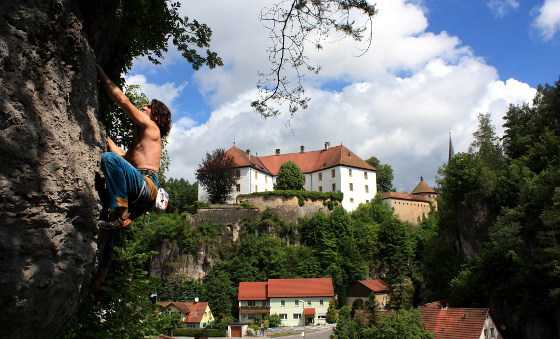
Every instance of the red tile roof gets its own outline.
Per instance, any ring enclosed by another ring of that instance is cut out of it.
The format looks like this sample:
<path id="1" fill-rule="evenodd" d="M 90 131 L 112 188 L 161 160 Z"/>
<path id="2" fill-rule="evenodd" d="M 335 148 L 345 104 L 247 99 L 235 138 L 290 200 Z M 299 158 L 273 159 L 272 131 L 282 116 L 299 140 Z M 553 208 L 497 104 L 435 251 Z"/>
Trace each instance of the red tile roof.
<path id="1" fill-rule="evenodd" d="M 413 194 L 417 194 L 426 193 L 432 194 L 436 193 L 434 189 L 428 185 L 427 184 L 425 181 L 421 180 L 411 193 Z"/>
<path id="2" fill-rule="evenodd" d="M 234 158 L 234 163 L 235 163 L 234 167 L 251 167 L 261 171 L 270 175 L 273 175 L 270 172 L 257 156 L 253 155 L 234 146 L 225 152 L 230 155 Z"/>
<path id="3" fill-rule="evenodd" d="M 288 161 L 293 161 L 299 166 L 303 173 L 310 173 L 330 168 L 335 166 L 340 165 L 371 170 L 377 170 L 367 163 L 343 145 L 332 147 L 332 148 L 314 151 L 266 156 L 260 157 L 263 164 L 275 175 L 277 175 L 281 165 Z"/>
<path id="4" fill-rule="evenodd" d="M 330 168 L 339 165 L 371 170 L 375 171 L 376 169 L 367 163 L 343 145 L 332 147 L 332 148 L 315 151 L 265 156 L 258 157 L 247 153 L 234 146 L 229 149 L 226 153 L 234 157 L 235 167 L 251 167 L 271 175 L 277 175 L 281 165 L 286 162 L 293 161 L 299 166 L 303 173 L 310 173 Z"/>
<path id="5" fill-rule="evenodd" d="M 385 192 L 381 193 L 381 198 L 384 199 L 396 199 L 413 201 L 430 202 L 430 200 L 426 197 L 414 194 L 401 193 L 393 192 Z"/>
<path id="6" fill-rule="evenodd" d="M 485 321 L 488 315 L 488 308 L 472 309 L 474 308 L 437 308 L 419 307 L 425 328 L 433 334 L 436 339 L 452 338 L 457 339 L 477 339 L 481 336 L 484 326 Z"/>
<path id="7" fill-rule="evenodd" d="M 206 311 L 208 304 L 207 302 L 158 302 L 158 304 L 165 308 L 166 308 L 172 305 L 179 309 L 185 316 L 182 321 L 185 323 L 200 323 Z"/>
<path id="8" fill-rule="evenodd" d="M 238 300 L 266 300 L 273 297 L 297 297 L 301 298 L 308 297 L 319 297 L 323 296 L 327 297 L 334 296 L 334 291 L 331 278 L 311 278 L 307 279 L 269 279 L 268 282 L 239 282 Z"/>
<path id="9" fill-rule="evenodd" d="M 239 282 L 238 300 L 267 300 L 267 294 L 268 282 Z"/>
<path id="10" fill-rule="evenodd" d="M 268 297 L 319 297 L 323 296 L 327 297 L 334 296 L 334 291 L 331 278 L 311 278 L 307 279 L 268 279 Z"/>
<path id="11" fill-rule="evenodd" d="M 304 308 L 304 315 L 314 315 L 315 313 L 315 308 Z"/>
<path id="12" fill-rule="evenodd" d="M 376 279 L 378 280 L 368 280 L 360 281 L 358 282 L 365 286 L 369 289 L 374 292 L 384 292 L 389 291 L 389 285 L 381 279 Z"/>

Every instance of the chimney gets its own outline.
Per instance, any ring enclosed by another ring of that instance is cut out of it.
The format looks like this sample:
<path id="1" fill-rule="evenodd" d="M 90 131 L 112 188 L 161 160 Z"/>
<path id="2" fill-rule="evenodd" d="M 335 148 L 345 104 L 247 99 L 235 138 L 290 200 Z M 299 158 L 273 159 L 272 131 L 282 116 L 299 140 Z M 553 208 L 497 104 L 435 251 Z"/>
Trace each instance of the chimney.
<path id="1" fill-rule="evenodd" d="M 276 156 L 279 156 L 280 154 L 280 150 L 281 149 L 277 148 L 275 154 L 276 152 Z"/>
<path id="2" fill-rule="evenodd" d="M 325 150 L 328 150 L 330 147 L 330 142 L 325 142 Z"/>
<path id="3" fill-rule="evenodd" d="M 300 153 L 304 153 L 304 149 L 305 149 L 303 145 L 301 146 L 300 147 Z"/>
<path id="4" fill-rule="evenodd" d="M 250 152 L 251 154 L 250 149 L 246 149 L 246 152 L 247 156 L 250 156 Z"/>

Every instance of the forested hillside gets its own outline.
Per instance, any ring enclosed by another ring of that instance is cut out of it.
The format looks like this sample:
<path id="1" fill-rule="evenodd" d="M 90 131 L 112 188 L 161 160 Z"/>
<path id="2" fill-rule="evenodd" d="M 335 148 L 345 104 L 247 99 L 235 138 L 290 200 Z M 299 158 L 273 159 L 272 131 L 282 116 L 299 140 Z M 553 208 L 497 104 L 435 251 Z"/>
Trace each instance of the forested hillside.
<path id="1" fill-rule="evenodd" d="M 237 288 L 240 281 L 264 281 L 270 278 L 332 277 L 339 307 L 345 304 L 345 289 L 356 280 L 382 278 L 391 285 L 391 308 L 398 311 L 392 321 L 382 322 L 383 326 L 396 327 L 416 323 L 419 317 L 410 309 L 427 302 L 445 299 L 454 307 L 490 307 L 491 313 L 505 338 L 550 338 L 558 336 L 559 248 L 557 227 L 560 217 L 560 82 L 553 86 L 541 86 L 532 104 L 511 107 L 506 117 L 504 139 L 498 138 L 487 114 L 479 114 L 479 127 L 468 152 L 456 154 L 441 168 L 438 207 L 419 227 L 413 227 L 398 220 L 379 198 L 350 213 L 339 207 L 329 216 L 320 213 L 293 223 L 286 222 L 270 211 L 263 213 L 260 220 L 243 223 L 237 242 L 219 241 L 225 227 L 208 221 L 196 228 L 188 224 L 180 213 L 191 211 L 194 198 L 192 187 L 188 182 L 172 179 L 168 188 L 182 204 L 171 214 L 151 218 L 149 223 L 136 222 L 131 232 L 122 232 L 107 292 L 102 303 L 95 303 L 92 295 L 84 302 L 70 333 L 79 330 L 83 338 L 105 332 L 110 337 L 123 321 L 143 324 L 126 330 L 138 333 L 161 333 L 170 320 L 149 318 L 154 308 L 148 294 L 157 293 L 159 300 L 191 300 L 197 297 L 209 302 L 219 322 L 230 321 L 237 317 Z M 147 263 L 164 241 L 172 241 L 185 253 L 197 254 L 202 248 L 216 256 L 217 262 L 202 282 L 176 276 L 161 279 L 147 276 Z M 387 328 L 369 326 L 361 320 L 354 322 L 344 316 L 349 310 L 342 308 L 341 326 L 336 337 L 367 338 L 382 335 Z M 106 316 L 102 323 L 95 314 L 108 307 L 114 310 L 115 316 Z M 408 328 L 423 338 L 426 334 L 412 325 Z M 134 305 L 143 305 L 142 312 L 133 311 Z M 147 318 L 153 319 L 152 323 L 139 321 Z"/>
<path id="2" fill-rule="evenodd" d="M 560 336 L 560 240 L 559 235 L 560 209 L 560 80 L 553 85 L 540 86 L 532 103 L 510 107 L 505 117 L 505 135 L 501 140 L 497 136 L 487 114 L 479 115 L 479 128 L 468 152 L 455 155 L 441 171 L 440 217 L 441 229 L 445 233 L 448 245 L 459 253 L 465 262 L 450 283 L 449 297 L 452 304 L 465 307 L 484 307 L 489 305 L 504 335 L 515 338 L 551 338 Z"/>

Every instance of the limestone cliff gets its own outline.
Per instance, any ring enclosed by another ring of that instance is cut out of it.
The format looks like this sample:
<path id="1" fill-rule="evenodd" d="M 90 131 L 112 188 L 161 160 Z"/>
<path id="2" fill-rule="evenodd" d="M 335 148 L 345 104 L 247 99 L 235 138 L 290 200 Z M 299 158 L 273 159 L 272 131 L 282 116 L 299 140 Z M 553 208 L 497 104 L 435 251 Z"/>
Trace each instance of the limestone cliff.
<path id="1" fill-rule="evenodd" d="M 108 24 L 116 15 L 104 15 L 98 28 L 89 27 L 90 32 L 97 31 L 95 39 L 89 39 L 84 26 L 81 3 L 76 1 L 57 0 L 47 1 L 20 0 L 0 2 L 0 165 L 0 187 L 2 198 L 0 205 L 0 302 L 3 307 L 0 317 L 0 338 L 55 337 L 71 317 L 79 301 L 80 291 L 87 287 L 95 266 L 98 232 L 94 221 L 98 214 L 99 159 L 104 149 L 104 129 L 99 120 L 96 62 L 95 44 L 109 50 L 112 36 L 110 31 L 103 32 L 103 27 L 115 27 Z M 104 14 L 117 12 L 111 2 L 105 0 Z M 102 14 L 88 11 L 89 23 L 93 16 Z M 105 51 L 97 57 L 107 58 Z M 100 6 L 104 1 L 94 2 Z"/>

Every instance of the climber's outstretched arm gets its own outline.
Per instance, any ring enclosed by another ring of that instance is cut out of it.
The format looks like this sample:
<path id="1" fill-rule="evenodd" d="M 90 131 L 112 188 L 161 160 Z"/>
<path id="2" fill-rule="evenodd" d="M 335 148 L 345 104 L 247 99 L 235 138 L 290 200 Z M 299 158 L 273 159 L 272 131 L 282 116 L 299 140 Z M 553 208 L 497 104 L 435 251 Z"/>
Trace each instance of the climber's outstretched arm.
<path id="1" fill-rule="evenodd" d="M 123 157 L 126 153 L 127 152 L 115 144 L 115 142 L 109 137 L 107 137 L 107 143 L 109 152 L 113 152 L 117 154 L 118 156 Z"/>
<path id="2" fill-rule="evenodd" d="M 107 95 L 138 125 L 142 127 L 147 127 L 151 122 L 150 116 L 142 112 L 135 107 L 128 98 L 122 91 L 119 87 L 114 84 L 105 73 L 101 67 L 102 66 L 97 65 L 99 75 L 102 82 L 105 88 Z"/>

